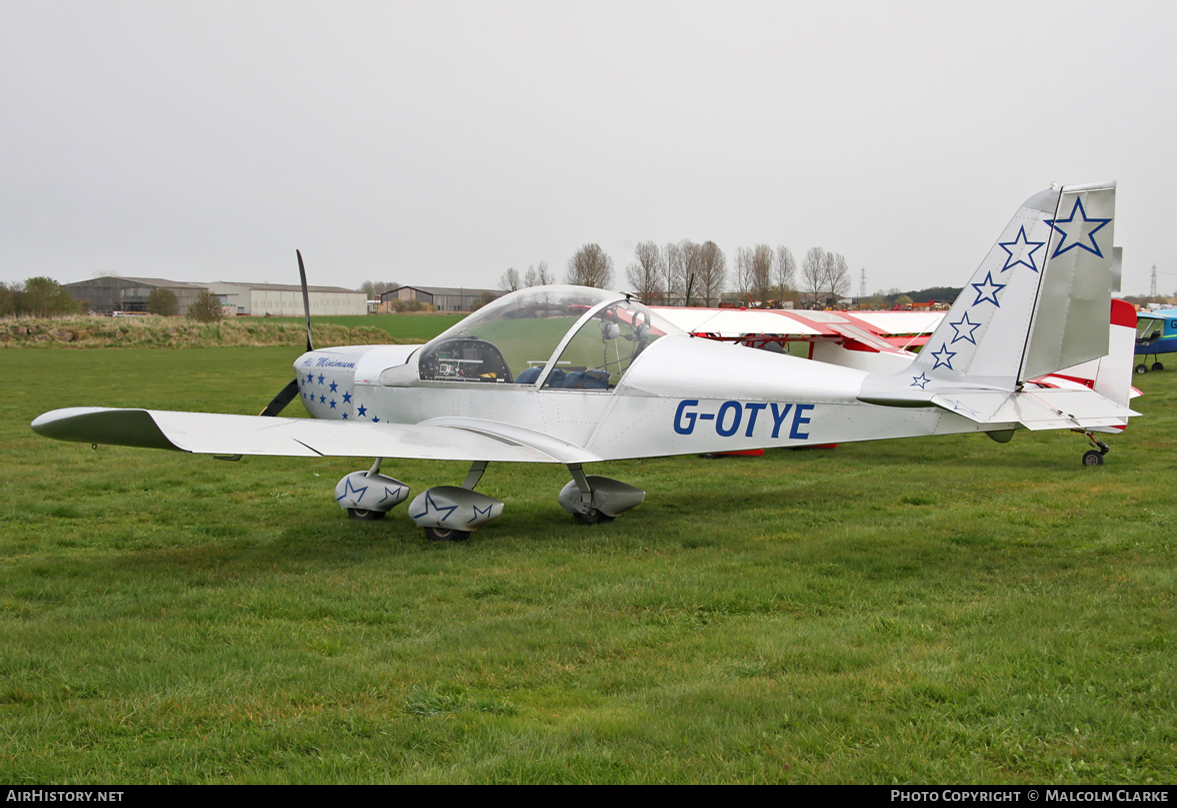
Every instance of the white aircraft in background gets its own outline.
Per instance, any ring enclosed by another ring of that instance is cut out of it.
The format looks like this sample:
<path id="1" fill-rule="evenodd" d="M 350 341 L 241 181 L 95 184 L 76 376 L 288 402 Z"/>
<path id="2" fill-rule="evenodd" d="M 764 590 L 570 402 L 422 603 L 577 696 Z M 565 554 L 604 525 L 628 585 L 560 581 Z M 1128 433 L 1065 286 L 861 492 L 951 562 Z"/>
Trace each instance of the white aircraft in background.
<path id="1" fill-rule="evenodd" d="M 1108 448 L 1092 432 L 1118 432 L 1128 420 L 1135 312 L 1112 303 L 1115 184 L 1104 183 L 1047 189 L 1023 203 L 918 356 L 875 349 L 875 365 L 862 361 L 871 351 L 842 345 L 823 362 L 693 336 L 627 295 L 580 287 L 538 286 L 504 296 L 474 313 L 424 346 L 363 346 L 311 349 L 308 319 L 308 351 L 295 362 L 296 377 L 259 416 L 102 408 L 70 408 L 45 413 L 31 423 L 37 433 L 62 440 L 167 449 L 214 455 L 354 456 L 376 458 L 370 469 L 347 474 L 335 487 L 336 500 L 353 518 L 378 519 L 409 496 L 409 486 L 378 471 L 385 457 L 463 461 L 473 464 L 462 485 L 429 487 L 410 503 L 407 514 L 435 540 L 459 539 L 502 514 L 503 502 L 473 491 L 490 461 L 565 464 L 573 478 L 558 496 L 562 506 L 583 522 L 607 521 L 644 501 L 644 491 L 618 481 L 584 474 L 584 465 L 611 460 L 979 432 L 1005 443 L 1017 429 L 1082 431 L 1097 448 L 1084 455 L 1085 465 L 1100 465 Z M 273 418 L 293 398 L 299 397 L 314 420 Z"/>

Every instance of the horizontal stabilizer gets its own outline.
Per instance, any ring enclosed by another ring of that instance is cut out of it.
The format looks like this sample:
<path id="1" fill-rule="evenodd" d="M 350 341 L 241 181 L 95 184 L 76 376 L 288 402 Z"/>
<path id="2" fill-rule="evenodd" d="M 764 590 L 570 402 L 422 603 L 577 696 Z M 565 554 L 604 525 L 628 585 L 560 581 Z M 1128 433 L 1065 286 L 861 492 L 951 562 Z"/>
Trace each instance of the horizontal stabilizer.
<path id="1" fill-rule="evenodd" d="M 938 394 L 930 399 L 935 405 L 980 424 L 995 424 L 1016 423 L 1030 430 L 1073 429 L 1123 425 L 1127 418 L 1139 414 L 1096 393 L 1086 390 L 1043 389 L 1023 392 L 984 391 Z"/>
<path id="2" fill-rule="evenodd" d="M 32 422 L 33 430 L 44 436 L 69 441 L 167 449 L 214 455 L 238 455 L 372 457 L 472 461 L 583 463 L 601 460 L 596 454 L 543 434 L 516 427 L 501 435 L 493 423 L 467 418 L 451 425 L 367 423 L 205 413 L 99 408 L 68 408 L 45 413 Z"/>

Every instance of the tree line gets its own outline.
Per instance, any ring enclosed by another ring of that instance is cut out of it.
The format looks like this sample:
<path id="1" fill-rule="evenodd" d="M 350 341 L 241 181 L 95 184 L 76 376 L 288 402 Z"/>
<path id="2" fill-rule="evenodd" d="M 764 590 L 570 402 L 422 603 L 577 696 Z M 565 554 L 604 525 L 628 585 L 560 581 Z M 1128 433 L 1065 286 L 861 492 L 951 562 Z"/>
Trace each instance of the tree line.
<path id="1" fill-rule="evenodd" d="M 726 293 L 764 305 L 803 293 L 806 297 L 823 305 L 845 296 L 850 288 L 850 271 L 844 256 L 816 248 L 809 250 L 798 274 L 798 267 L 790 249 L 782 244 L 774 248 L 766 244 L 738 248 L 730 266 L 726 255 L 713 240 L 699 243 L 685 239 L 664 245 L 649 241 L 640 242 L 634 250 L 634 261 L 626 267 L 624 283 L 646 303 L 668 305 L 715 306 Z M 590 243 L 581 247 L 567 262 L 564 280 L 568 284 L 606 288 L 613 286 L 615 270 L 613 259 L 598 244 Z M 537 268 L 531 266 L 524 276 L 511 267 L 500 277 L 499 288 L 505 292 L 556 282 L 544 261 Z"/>
<path id="2" fill-rule="evenodd" d="M 850 271 L 844 256 L 818 248 L 810 248 L 799 270 L 791 249 L 784 245 L 772 246 L 763 243 L 750 247 L 738 247 L 730 266 L 726 255 L 714 241 L 696 242 L 685 239 L 664 245 L 645 240 L 635 247 L 634 261 L 625 268 L 625 282 L 645 303 L 690 306 L 714 306 L 726 295 L 764 305 L 801 294 L 808 300 L 824 305 L 844 297 L 850 289 Z M 567 282 L 602 287 L 613 284 L 613 260 L 595 243 L 581 247 L 568 263 Z"/>
<path id="3" fill-rule="evenodd" d="M 52 317 L 78 313 L 83 310 L 69 292 L 58 282 L 47 277 L 33 277 L 21 283 L 0 283 L 0 316 L 7 317 L 15 316 Z"/>

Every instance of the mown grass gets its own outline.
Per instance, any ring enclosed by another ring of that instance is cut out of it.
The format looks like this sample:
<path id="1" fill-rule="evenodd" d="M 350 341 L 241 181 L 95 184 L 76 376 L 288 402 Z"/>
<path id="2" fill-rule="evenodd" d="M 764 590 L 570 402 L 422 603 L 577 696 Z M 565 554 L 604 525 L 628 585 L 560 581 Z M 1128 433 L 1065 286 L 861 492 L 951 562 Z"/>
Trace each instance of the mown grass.
<path id="1" fill-rule="evenodd" d="M 348 522 L 329 493 L 337 478 L 368 461 L 249 459 L 234 464 L 180 454 L 58 443 L 38 438 L 26 425 L 41 410 L 83 403 L 255 412 L 288 380 L 296 348 L 0 352 L 0 377 L 9 382 L 0 473 L 0 780 L 8 782 L 829 782 L 1173 783 L 1177 770 L 1173 475 L 1177 373 L 1139 376 L 1141 412 L 1100 469 L 1079 466 L 1083 442 L 1072 433 L 1020 434 L 1004 447 L 977 436 L 889 442 L 716 460 L 685 458 L 605 464 L 593 470 L 647 489 L 647 503 L 609 525 L 580 527 L 555 502 L 567 474 L 560 468 L 492 464 L 479 489 L 507 501 L 505 516 L 462 545 L 429 544 L 402 512 L 376 524 Z M 465 467 L 450 463 L 388 462 L 384 469 L 420 489 L 461 480 Z"/>

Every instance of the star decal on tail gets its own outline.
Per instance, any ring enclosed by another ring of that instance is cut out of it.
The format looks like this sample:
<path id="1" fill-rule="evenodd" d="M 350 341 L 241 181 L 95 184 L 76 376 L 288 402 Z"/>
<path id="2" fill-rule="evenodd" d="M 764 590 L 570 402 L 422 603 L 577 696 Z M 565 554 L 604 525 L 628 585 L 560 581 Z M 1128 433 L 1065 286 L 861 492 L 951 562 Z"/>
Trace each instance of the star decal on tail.
<path id="1" fill-rule="evenodd" d="M 949 351 L 946 345 L 942 345 L 940 350 L 930 354 L 935 360 L 933 370 L 943 366 L 951 370 L 953 369 L 951 362 L 952 358 L 956 356 L 956 352 Z"/>
<path id="2" fill-rule="evenodd" d="M 975 283 L 969 284 L 977 291 L 977 297 L 973 304 L 974 306 L 986 302 L 990 302 L 1000 308 L 1000 304 L 997 298 L 997 293 L 1005 288 L 1006 284 L 998 284 L 994 282 L 991 276 L 991 272 L 988 272 L 984 281 L 980 283 Z"/>
<path id="3" fill-rule="evenodd" d="M 966 312 L 961 320 L 956 322 L 950 322 L 949 324 L 954 330 L 955 334 L 950 344 L 963 340 L 976 345 L 976 340 L 974 334 L 975 330 L 980 327 L 983 323 L 975 323 L 970 321 Z"/>
<path id="4" fill-rule="evenodd" d="M 1112 221 L 1112 218 L 1091 218 L 1087 215 L 1080 198 L 1076 197 L 1075 202 L 1069 217 L 1065 219 L 1050 219 L 1045 222 L 1063 237 L 1051 257 L 1056 257 L 1070 250 L 1078 248 L 1103 258 L 1102 252 L 1094 238 L 1095 234 Z M 1067 243 L 1068 238 L 1072 239 L 1071 244 Z M 1076 213 L 1081 217 L 1076 221 Z M 1066 230 L 1059 225 L 1067 225 Z M 1091 224 L 1096 225 L 1088 229 Z M 1083 242 L 1084 237 L 1088 243 Z"/>
<path id="5" fill-rule="evenodd" d="M 1030 242 L 1026 235 L 1024 226 L 1020 226 L 1018 234 L 1013 241 L 1005 242 L 999 242 L 998 246 L 1007 252 L 1007 258 L 1001 270 L 1004 272 L 1018 265 L 1024 265 L 1037 272 L 1038 268 L 1034 260 L 1034 253 L 1043 246 L 1045 242 Z"/>

